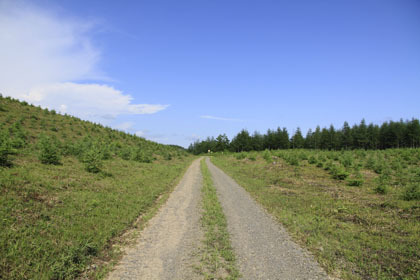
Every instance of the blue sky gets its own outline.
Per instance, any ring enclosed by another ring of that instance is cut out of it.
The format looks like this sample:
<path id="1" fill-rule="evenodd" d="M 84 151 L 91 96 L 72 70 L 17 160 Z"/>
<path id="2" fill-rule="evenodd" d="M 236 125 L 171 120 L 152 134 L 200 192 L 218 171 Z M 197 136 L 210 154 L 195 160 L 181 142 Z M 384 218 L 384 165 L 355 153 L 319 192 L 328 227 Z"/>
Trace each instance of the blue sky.
<path id="1" fill-rule="evenodd" d="M 287 1 L 232 1 L 228 0 L 162 1 L 48 1 L 18 1 L 0 0 L 0 61 L 7 66 L 0 69 L 0 92 L 64 112 L 130 132 L 158 142 L 186 146 L 196 139 L 226 133 L 230 139 L 243 128 L 264 133 L 268 128 L 287 127 L 291 133 L 299 126 L 304 132 L 317 125 L 342 127 L 343 122 L 358 123 L 363 117 L 368 122 L 378 123 L 390 120 L 420 118 L 420 2 L 415 0 Z"/>

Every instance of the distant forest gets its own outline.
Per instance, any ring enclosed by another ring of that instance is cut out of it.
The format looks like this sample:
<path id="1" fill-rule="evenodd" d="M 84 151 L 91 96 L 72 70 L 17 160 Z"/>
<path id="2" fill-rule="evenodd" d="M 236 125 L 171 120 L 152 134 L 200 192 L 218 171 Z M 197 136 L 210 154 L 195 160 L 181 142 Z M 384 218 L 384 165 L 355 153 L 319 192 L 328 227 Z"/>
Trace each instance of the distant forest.
<path id="1" fill-rule="evenodd" d="M 188 150 L 194 154 L 207 153 L 209 149 L 214 152 L 223 151 L 241 152 L 244 151 L 272 149 L 320 149 L 329 150 L 372 149 L 403 148 L 420 148 L 420 124 L 419 120 L 414 118 L 410 120 L 395 122 L 393 121 L 385 122 L 381 125 L 371 124 L 367 125 L 364 119 L 357 125 L 350 126 L 346 121 L 341 129 L 335 129 L 333 125 L 328 128 L 320 128 L 318 125 L 315 130 L 309 129 L 305 138 L 302 134 L 300 128 L 297 128 L 293 136 L 290 136 L 286 128 L 278 128 L 274 130 L 269 129 L 266 134 L 262 134 L 255 132 L 251 135 L 247 130 L 243 129 L 230 141 L 225 134 L 215 137 L 209 137 L 203 141 L 196 141 L 189 146 Z"/>

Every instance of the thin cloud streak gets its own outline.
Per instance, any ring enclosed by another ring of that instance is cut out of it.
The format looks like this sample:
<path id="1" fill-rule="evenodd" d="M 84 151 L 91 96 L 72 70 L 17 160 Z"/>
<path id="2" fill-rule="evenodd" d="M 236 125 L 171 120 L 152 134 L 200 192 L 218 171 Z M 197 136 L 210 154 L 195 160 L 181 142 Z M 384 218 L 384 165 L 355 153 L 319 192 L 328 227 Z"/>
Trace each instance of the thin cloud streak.
<path id="1" fill-rule="evenodd" d="M 244 120 L 233 118 L 227 118 L 214 116 L 208 115 L 203 115 L 201 116 L 200 117 L 200 118 L 207 119 L 215 120 L 226 121 L 241 122 L 245 121 Z"/>

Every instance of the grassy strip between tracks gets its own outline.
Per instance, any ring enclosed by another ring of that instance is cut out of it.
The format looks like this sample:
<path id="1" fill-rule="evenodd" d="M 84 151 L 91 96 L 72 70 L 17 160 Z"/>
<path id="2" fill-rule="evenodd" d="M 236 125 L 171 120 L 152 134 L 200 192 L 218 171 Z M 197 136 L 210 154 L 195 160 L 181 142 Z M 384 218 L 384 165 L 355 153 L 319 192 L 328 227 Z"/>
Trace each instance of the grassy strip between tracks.
<path id="1" fill-rule="evenodd" d="M 198 268 L 199 272 L 207 279 L 238 279 L 240 275 L 236 265 L 235 256 L 230 243 L 230 238 L 227 229 L 227 222 L 220 203 L 218 200 L 216 190 L 214 186 L 208 169 L 204 160 L 201 161 L 201 170 L 203 177 L 202 200 L 203 213 L 202 216 L 202 225 L 204 229 L 204 247 L 202 251 L 202 255 L 201 264 Z"/>

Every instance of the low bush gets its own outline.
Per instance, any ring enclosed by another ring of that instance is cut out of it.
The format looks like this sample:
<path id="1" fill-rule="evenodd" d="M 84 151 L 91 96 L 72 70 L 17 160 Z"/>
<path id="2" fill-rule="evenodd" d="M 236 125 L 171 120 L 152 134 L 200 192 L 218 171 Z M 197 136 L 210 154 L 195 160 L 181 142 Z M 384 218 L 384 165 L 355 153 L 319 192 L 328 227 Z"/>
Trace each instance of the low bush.
<path id="1" fill-rule="evenodd" d="M 377 185 L 374 189 L 375 192 L 379 194 L 384 194 L 388 193 L 388 186 L 383 184 L 379 184 L 381 185 Z"/>
<path id="2" fill-rule="evenodd" d="M 308 163 L 311 164 L 317 164 L 317 160 L 315 156 L 311 155 L 308 160 Z"/>
<path id="3" fill-rule="evenodd" d="M 331 169 L 330 168 L 330 172 L 333 178 L 339 180 L 345 180 L 349 175 L 349 173 L 345 170 L 342 167 L 333 165 Z"/>
<path id="4" fill-rule="evenodd" d="M 137 148 L 135 151 L 133 159 L 134 160 L 138 162 L 147 163 L 151 163 L 153 160 L 153 158 L 151 154 L 147 153 L 140 148 Z"/>
<path id="5" fill-rule="evenodd" d="M 85 170 L 91 173 L 97 173 L 101 171 L 102 165 L 102 154 L 99 148 L 95 145 L 93 145 L 90 149 L 86 150 L 83 154 L 81 160 L 84 164 Z"/>
<path id="6" fill-rule="evenodd" d="M 265 150 L 262 155 L 262 156 L 267 163 L 271 163 L 272 162 L 272 158 L 271 154 L 269 150 Z"/>
<path id="7" fill-rule="evenodd" d="M 357 177 L 349 178 L 348 177 L 347 184 L 350 186 L 354 186 L 359 187 L 363 185 L 364 181 L 362 177 L 360 176 L 355 176 Z"/>
<path id="8" fill-rule="evenodd" d="M 407 201 L 416 200 L 420 200 L 420 184 L 412 184 L 407 187 L 406 188 L 403 194 L 403 199 Z"/>
<path id="9" fill-rule="evenodd" d="M 237 160 L 241 160 L 246 158 L 247 157 L 247 153 L 243 152 L 236 154 L 235 156 Z"/>
<path id="10" fill-rule="evenodd" d="M 11 166 L 12 164 L 10 156 L 16 153 L 16 150 L 14 149 L 11 141 L 7 132 L 2 130 L 0 132 L 0 166 Z"/>
<path id="11" fill-rule="evenodd" d="M 38 144 L 40 151 L 38 157 L 40 161 L 44 164 L 52 164 L 56 165 L 60 164 L 61 155 L 58 146 L 58 142 L 56 138 L 52 138 L 48 136 L 44 135 L 41 135 Z"/>

